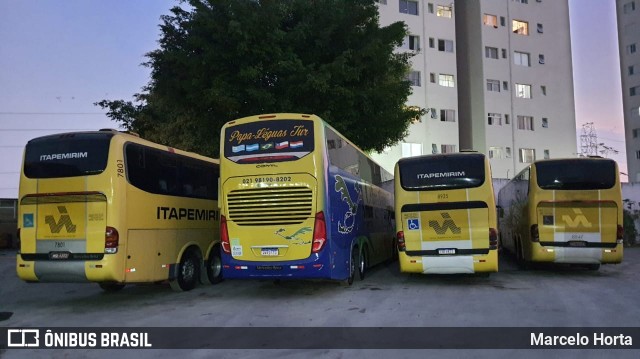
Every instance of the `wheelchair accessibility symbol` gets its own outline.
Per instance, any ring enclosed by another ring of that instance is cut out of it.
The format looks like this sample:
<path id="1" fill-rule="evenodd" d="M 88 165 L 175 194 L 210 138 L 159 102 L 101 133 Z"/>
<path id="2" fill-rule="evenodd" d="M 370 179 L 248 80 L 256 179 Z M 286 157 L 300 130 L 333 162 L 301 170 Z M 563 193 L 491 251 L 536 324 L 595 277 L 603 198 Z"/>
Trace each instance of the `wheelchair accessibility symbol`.
<path id="1" fill-rule="evenodd" d="M 415 218 L 416 219 L 408 219 L 407 224 L 408 229 L 411 230 L 419 230 L 420 228 L 420 224 L 419 219 Z"/>

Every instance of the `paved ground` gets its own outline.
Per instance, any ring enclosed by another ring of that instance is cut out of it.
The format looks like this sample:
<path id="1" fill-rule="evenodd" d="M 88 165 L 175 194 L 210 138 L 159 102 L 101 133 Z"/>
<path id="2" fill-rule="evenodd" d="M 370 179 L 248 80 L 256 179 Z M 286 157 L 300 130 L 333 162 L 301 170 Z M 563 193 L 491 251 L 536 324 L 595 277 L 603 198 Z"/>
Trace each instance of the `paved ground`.
<path id="1" fill-rule="evenodd" d="M 11 313 L 11 318 L 0 322 L 4 327 L 51 327 L 70 326 L 113 327 L 128 326 L 151 327 L 263 327 L 421 327 L 425 326 L 474 327 L 514 326 L 519 327 L 564 327 L 571 326 L 638 327 L 640 323 L 640 248 L 626 249 L 624 263 L 604 266 L 597 272 L 573 268 L 556 267 L 527 271 L 520 271 L 507 255 L 501 258 L 500 271 L 487 278 L 471 276 L 429 276 L 400 274 L 396 263 L 375 267 L 363 282 L 357 281 L 349 288 L 330 282 L 286 281 L 275 284 L 271 281 L 251 280 L 229 280 L 215 286 L 201 286 L 190 292 L 180 293 L 171 291 L 168 285 L 129 286 L 119 293 L 103 293 L 96 284 L 80 284 L 24 283 L 15 276 L 15 251 L 0 251 L 0 312 Z M 242 351 L 217 351 L 214 356 L 235 358 L 294 357 L 376 357 L 381 354 L 397 357 L 424 357 L 429 351 L 353 351 L 346 350 L 282 351 L 246 350 Z M 134 352 L 124 351 L 34 351 L 12 350 L 0 353 L 1 357 L 75 357 L 80 354 L 92 357 L 109 357 L 108 353 L 127 356 Z M 541 352 L 496 351 L 438 351 L 439 357 L 480 356 L 514 357 L 537 357 Z M 188 353 L 188 357 L 211 357 L 212 351 L 148 351 L 136 352 L 135 357 L 171 357 Z M 609 353 L 601 351 L 559 351 L 562 357 L 600 357 L 612 355 L 616 357 L 638 357 L 639 353 L 624 351 Z"/>

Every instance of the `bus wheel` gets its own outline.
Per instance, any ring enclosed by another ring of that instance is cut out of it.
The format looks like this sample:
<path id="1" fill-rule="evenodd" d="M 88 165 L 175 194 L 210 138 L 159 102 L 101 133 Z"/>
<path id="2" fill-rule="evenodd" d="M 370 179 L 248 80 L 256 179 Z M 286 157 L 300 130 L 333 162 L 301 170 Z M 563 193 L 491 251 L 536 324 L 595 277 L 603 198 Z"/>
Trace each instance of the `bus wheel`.
<path id="1" fill-rule="evenodd" d="M 197 255 L 192 251 L 186 251 L 181 258 L 178 268 L 177 278 L 171 281 L 170 282 L 171 288 L 177 291 L 189 291 L 195 287 L 199 277 L 199 264 Z"/>
<path id="2" fill-rule="evenodd" d="M 358 268 L 358 273 L 360 280 L 364 280 L 365 276 L 366 269 L 368 268 L 368 260 L 366 252 L 366 247 L 363 247 L 362 253 L 361 251 L 359 255 Z"/>
<path id="3" fill-rule="evenodd" d="M 600 264 L 587 264 L 586 267 L 588 270 L 597 271 L 599 270 L 600 266 Z"/>
<path id="4" fill-rule="evenodd" d="M 209 259 L 207 260 L 206 267 L 207 275 L 208 279 L 211 284 L 215 284 L 219 283 L 223 280 L 222 273 L 222 264 L 220 251 L 220 247 L 217 245 L 214 246 L 209 254 Z"/>
<path id="5" fill-rule="evenodd" d="M 102 282 L 100 283 L 99 284 L 100 288 L 106 292 L 116 292 L 124 288 L 126 284 L 122 284 L 113 282 Z"/>
<path id="6" fill-rule="evenodd" d="M 356 264 L 357 266 L 358 260 L 358 247 L 356 246 L 352 248 L 349 265 L 349 275 L 347 279 L 343 281 L 344 285 L 348 286 L 352 285 L 353 282 L 355 277 L 355 273 L 357 269 Z"/>

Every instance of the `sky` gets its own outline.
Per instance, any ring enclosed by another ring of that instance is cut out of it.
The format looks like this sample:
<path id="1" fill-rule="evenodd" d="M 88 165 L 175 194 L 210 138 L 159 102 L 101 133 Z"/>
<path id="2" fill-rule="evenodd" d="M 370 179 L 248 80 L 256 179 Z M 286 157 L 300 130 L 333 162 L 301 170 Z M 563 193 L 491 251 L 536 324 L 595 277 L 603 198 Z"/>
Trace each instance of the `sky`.
<path id="1" fill-rule="evenodd" d="M 169 13 L 169 9 L 179 3 L 175 0 L 0 0 L 0 150 L 3 154 L 0 158 L 0 198 L 17 198 L 20 164 L 25 143 L 31 138 L 59 132 L 119 127 L 117 123 L 110 120 L 94 103 L 104 99 L 120 99 L 129 100 L 148 83 L 150 70 L 140 64 L 146 61 L 145 54 L 158 48 L 160 16 Z M 623 117 L 615 7 L 615 0 L 569 0 L 570 9 L 577 134 L 581 132 L 583 124 L 593 122 L 600 141 L 620 152 L 611 158 L 617 159 L 622 172 L 626 172 Z"/>

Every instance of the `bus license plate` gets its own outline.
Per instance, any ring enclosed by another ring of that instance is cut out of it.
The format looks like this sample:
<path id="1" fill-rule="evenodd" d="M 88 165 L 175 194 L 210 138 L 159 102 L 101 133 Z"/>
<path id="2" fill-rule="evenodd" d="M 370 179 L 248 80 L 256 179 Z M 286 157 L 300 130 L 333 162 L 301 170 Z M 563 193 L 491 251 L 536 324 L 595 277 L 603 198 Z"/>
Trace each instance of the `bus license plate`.
<path id="1" fill-rule="evenodd" d="M 279 252 L 278 253 L 278 248 L 262 248 L 261 251 L 261 255 L 264 256 L 278 256 Z"/>
<path id="2" fill-rule="evenodd" d="M 456 254 L 456 249 L 438 249 L 438 254 L 441 255 L 451 255 Z"/>
<path id="3" fill-rule="evenodd" d="M 569 241 L 568 244 L 571 247 L 586 247 L 587 245 L 588 244 L 584 241 Z"/>
<path id="4" fill-rule="evenodd" d="M 68 252 L 50 252 L 49 257 L 52 260 L 64 260 L 69 259 L 70 255 L 70 253 Z"/>

